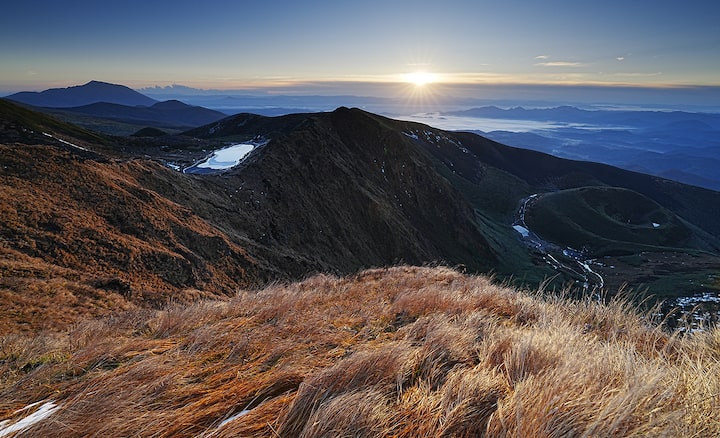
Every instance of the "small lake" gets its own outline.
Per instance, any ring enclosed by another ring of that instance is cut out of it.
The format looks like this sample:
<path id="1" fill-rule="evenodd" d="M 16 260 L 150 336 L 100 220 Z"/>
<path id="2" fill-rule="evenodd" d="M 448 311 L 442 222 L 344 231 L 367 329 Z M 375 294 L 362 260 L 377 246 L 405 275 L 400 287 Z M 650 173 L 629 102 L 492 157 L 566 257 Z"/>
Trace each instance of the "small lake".
<path id="1" fill-rule="evenodd" d="M 187 168 L 182 172 L 195 174 L 208 173 L 212 173 L 216 171 L 229 169 L 239 164 L 256 146 L 252 144 L 244 143 L 240 144 L 236 144 L 214 151 L 210 156 Z"/>

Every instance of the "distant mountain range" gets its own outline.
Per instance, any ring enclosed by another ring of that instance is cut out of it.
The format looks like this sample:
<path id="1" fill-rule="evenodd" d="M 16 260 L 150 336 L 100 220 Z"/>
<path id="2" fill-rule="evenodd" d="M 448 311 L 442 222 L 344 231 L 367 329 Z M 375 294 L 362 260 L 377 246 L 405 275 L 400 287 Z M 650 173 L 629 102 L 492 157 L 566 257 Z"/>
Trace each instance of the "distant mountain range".
<path id="1" fill-rule="evenodd" d="M 548 153 L 563 158 L 603 163 L 715 190 L 720 189 L 720 114 L 673 111 L 586 110 L 570 106 L 536 108 L 484 106 L 466 110 L 427 114 L 419 118 L 414 116 L 403 117 L 447 129 L 472 131 L 502 143 Z M 175 134 L 187 129 L 220 120 L 228 114 L 240 111 L 270 116 L 311 111 L 305 108 L 336 107 L 348 99 L 379 108 L 391 108 L 392 102 L 385 98 L 361 98 L 354 96 L 281 96 L 257 94 L 224 94 L 219 90 L 199 90 L 181 86 L 144 88 L 155 97 L 182 96 L 182 101 L 201 102 L 205 107 L 188 105 L 178 100 L 159 102 L 125 86 L 92 81 L 84 85 L 33 93 L 17 93 L 7 98 L 23 103 L 79 126 L 108 134 L 125 136 L 164 132 Z M 534 128 L 512 129 L 519 121 L 533 124 Z"/>
<path id="2" fill-rule="evenodd" d="M 142 94 L 126 86 L 97 81 L 93 80 L 83 85 L 50 89 L 40 92 L 20 92 L 5 97 L 8 99 L 37 107 L 60 108 L 77 107 L 102 102 L 130 106 L 153 106 L 158 101 Z"/>
<path id="3" fill-rule="evenodd" d="M 527 109 L 520 107 L 505 109 L 489 106 L 460 111 L 429 114 L 411 118 L 430 124 L 475 132 L 505 144 L 546 152 L 563 158 L 599 162 L 675 180 L 720 191 L 720 173 L 716 171 L 720 166 L 720 114 L 673 111 L 586 110 L 573 107 Z"/>
<path id="4" fill-rule="evenodd" d="M 177 100 L 170 100 L 159 102 L 125 86 L 92 81 L 84 85 L 65 88 L 52 89 L 41 92 L 23 92 L 10 95 L 7 99 L 26 104 L 75 124 L 110 134 L 122 134 L 127 135 L 148 126 L 164 128 L 188 128 L 211 123 L 227 116 L 223 113 L 198 106 L 191 106 Z M 104 119 L 123 124 L 119 128 L 117 123 L 105 123 Z"/>

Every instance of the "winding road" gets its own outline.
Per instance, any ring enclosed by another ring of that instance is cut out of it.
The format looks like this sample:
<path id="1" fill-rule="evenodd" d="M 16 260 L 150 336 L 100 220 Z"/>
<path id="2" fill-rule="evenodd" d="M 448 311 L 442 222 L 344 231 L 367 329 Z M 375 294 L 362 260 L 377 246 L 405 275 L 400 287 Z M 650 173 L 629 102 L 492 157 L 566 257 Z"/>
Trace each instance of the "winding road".
<path id="1" fill-rule="evenodd" d="M 586 258 L 582 252 L 568 247 L 563 247 L 545 240 L 540 237 L 529 228 L 525 220 L 528 206 L 533 202 L 541 198 L 543 194 L 533 194 L 522 200 L 512 225 L 513 229 L 519 233 L 523 242 L 530 247 L 541 253 L 545 262 L 560 272 L 565 272 L 576 278 L 581 279 L 584 290 L 603 288 L 605 283 L 602 275 L 592 269 L 590 265 L 595 260 Z"/>

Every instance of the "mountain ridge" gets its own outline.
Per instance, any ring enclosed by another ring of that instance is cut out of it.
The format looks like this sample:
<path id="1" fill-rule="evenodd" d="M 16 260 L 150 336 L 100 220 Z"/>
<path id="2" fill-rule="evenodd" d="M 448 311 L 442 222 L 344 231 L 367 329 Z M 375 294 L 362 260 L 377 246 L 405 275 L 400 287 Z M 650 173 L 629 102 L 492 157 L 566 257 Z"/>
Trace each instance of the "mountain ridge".
<path id="1" fill-rule="evenodd" d="M 5 97 L 7 99 L 39 107 L 61 108 L 66 107 L 76 107 L 101 102 L 113 103 L 130 106 L 150 106 L 158 102 L 126 86 L 93 80 L 85 84 L 61 88 L 48 89 L 41 92 L 23 92 L 15 93 Z"/>
<path id="2" fill-rule="evenodd" d="M 458 190 L 476 213 L 475 222 L 480 228 L 485 240 L 493 245 L 495 254 L 504 254 L 515 261 L 505 263 L 501 273 L 510 274 L 519 266 L 517 261 L 527 257 L 518 253 L 513 233 L 509 227 L 521 199 L 534 193 L 590 186 L 626 187 L 649 198 L 703 229 L 703 237 L 689 244 L 697 250 L 705 248 L 716 254 L 718 247 L 718 223 L 714 205 L 718 205 L 720 193 L 606 165 L 563 159 L 541 153 L 506 146 L 473 134 L 438 130 L 418 123 L 393 120 L 356 109 L 341 108 L 330 114 L 318 113 L 311 117 L 338 117 L 338 114 L 354 115 L 358 124 L 364 126 L 359 120 L 365 118 L 395 134 L 395 142 L 414 143 L 432 157 L 434 170 Z M 241 114 L 201 128 L 186 132 L 186 134 L 203 138 L 231 139 L 239 141 L 260 134 L 279 139 L 303 123 L 303 115 L 269 117 Z M 344 129 L 359 137 L 371 129 Z M 382 172 L 383 162 L 377 155 L 375 172 Z M 652 270 L 641 277 L 646 279 L 655 278 L 658 271 Z M 526 270 L 530 261 L 526 259 L 519 264 Z M 617 278 L 616 274 L 606 268 L 606 274 Z M 612 260 L 614 264 L 621 265 L 623 261 Z M 246 162 L 253 163 L 252 153 Z M 707 239 L 708 246 L 700 241 Z"/>
<path id="3" fill-rule="evenodd" d="M 159 127 L 189 128 L 212 123 L 227 116 L 220 112 L 201 107 L 188 105 L 180 101 L 172 100 L 154 103 L 149 106 L 131 106 L 114 103 L 101 102 L 75 107 L 65 107 L 55 109 L 66 112 L 89 115 L 94 117 Z"/>
<path id="4" fill-rule="evenodd" d="M 616 292 L 622 283 L 650 286 L 655 294 L 673 296 L 711 289 L 718 267 L 715 206 L 720 205 L 720 193 L 605 166 L 571 161 L 509 147 L 472 134 L 444 131 L 417 123 L 395 120 L 356 109 L 340 108 L 332 112 L 269 117 L 241 113 L 176 136 L 123 139 L 103 137 L 0 100 L 0 135 L 3 185 L 11 189 L 3 199 L 2 248 L 6 262 L 3 286 L 16 298 L 28 293 L 29 283 L 46 284 L 52 272 L 65 272 L 67 296 L 114 297 L 110 306 L 93 305 L 100 314 L 117 305 L 145 306 L 202 296 L 221 296 L 241 287 L 258 287 L 270 281 L 289 281 L 317 273 L 351 274 L 367 268 L 403 264 L 442 263 L 476 273 L 494 272 L 500 279 L 534 285 L 554 276 L 554 287 L 584 279 L 558 244 L 533 247 L 517 232 L 518 209 L 526 204 L 530 216 L 538 205 L 523 201 L 540 192 L 574 193 L 575 188 L 625 186 L 666 208 L 665 218 L 681 217 L 691 237 L 669 246 L 659 235 L 640 242 L 612 242 L 623 250 L 610 253 L 613 259 L 594 269 L 607 279 L 605 287 Z M 247 142 L 256 145 L 246 158 L 230 169 L 194 174 L 181 172 L 224 145 Z M 35 321 L 45 310 L 31 314 L 15 307 L 8 321 Z M 559 272 L 547 262 L 549 254 L 566 265 Z M 584 258 L 597 256 L 591 240 Z M 645 214 L 654 219 L 652 203 Z M 28 270 L 35 259 L 40 267 Z"/>

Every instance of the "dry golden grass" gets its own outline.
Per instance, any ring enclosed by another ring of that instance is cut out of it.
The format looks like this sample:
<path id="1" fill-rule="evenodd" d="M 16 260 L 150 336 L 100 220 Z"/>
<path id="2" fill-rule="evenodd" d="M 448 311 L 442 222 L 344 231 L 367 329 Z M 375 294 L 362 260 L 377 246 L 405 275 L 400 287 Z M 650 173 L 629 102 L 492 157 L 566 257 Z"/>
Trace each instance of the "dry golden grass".
<path id="1" fill-rule="evenodd" d="M 138 179 L 166 171 L 159 164 L 141 160 L 119 161 L 87 159 L 51 146 L 14 144 L 0 146 L 0 334 L 23 331 L 56 330 L 65 329 L 82 320 L 136 307 L 159 307 L 172 300 L 187 302 L 224 295 L 231 295 L 238 289 L 260 284 L 262 270 L 253 257 L 216 227 L 192 212 L 190 207 L 173 202 L 145 186 Z"/>
<path id="2" fill-rule="evenodd" d="M 39 336 L 7 335 L 0 340 L 0 419 L 24 416 L 13 412 L 33 402 L 53 400 L 60 406 L 50 416 L 26 430 L 24 436 L 156 436 L 341 437 L 345 436 L 444 437 L 502 436 L 543 437 L 564 436 L 719 436 L 720 428 L 720 329 L 681 337 L 663 332 L 621 300 L 603 305 L 590 300 L 574 301 L 557 296 L 540 297 L 495 285 L 486 277 L 466 276 L 447 268 L 398 267 L 366 271 L 346 279 L 321 275 L 296 283 L 243 292 L 233 298 L 153 310 L 129 311 L 110 318 L 86 321 L 66 333 Z"/>

